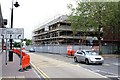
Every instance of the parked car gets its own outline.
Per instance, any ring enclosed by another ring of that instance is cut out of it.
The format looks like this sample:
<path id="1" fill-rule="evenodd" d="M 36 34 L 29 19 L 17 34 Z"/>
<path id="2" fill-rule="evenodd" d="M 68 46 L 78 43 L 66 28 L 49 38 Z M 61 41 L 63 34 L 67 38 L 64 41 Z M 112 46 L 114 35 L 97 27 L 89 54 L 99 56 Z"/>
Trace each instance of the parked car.
<path id="1" fill-rule="evenodd" d="M 89 63 L 96 64 L 101 64 L 102 65 L 104 61 L 104 58 L 103 57 L 99 55 L 95 52 L 91 50 L 79 50 L 81 51 L 76 51 L 75 55 L 74 56 L 74 61 L 77 62 L 85 62 L 87 64 L 91 64 Z"/>
<path id="2" fill-rule="evenodd" d="M 35 49 L 34 48 L 30 48 L 29 51 L 30 52 L 35 52 Z"/>

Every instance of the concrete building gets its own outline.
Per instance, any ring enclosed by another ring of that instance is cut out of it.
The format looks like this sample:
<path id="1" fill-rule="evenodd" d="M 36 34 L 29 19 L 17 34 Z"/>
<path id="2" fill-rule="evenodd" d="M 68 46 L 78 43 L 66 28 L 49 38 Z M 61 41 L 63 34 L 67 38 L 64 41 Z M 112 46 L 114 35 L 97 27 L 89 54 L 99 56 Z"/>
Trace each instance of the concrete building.
<path id="1" fill-rule="evenodd" d="M 1 4 L 0 7 L 0 28 L 4 27 L 3 26 L 3 20 L 1 8 Z M 2 40 L 0 38 L 0 51 L 2 48 Z"/>
<path id="2" fill-rule="evenodd" d="M 83 40 L 84 35 L 85 36 L 87 37 L 86 39 L 88 40 L 84 40 L 85 41 L 81 43 L 84 43 L 82 44 L 89 45 L 92 39 L 97 40 L 97 38 L 96 37 L 92 37 L 93 33 L 92 35 L 92 31 L 86 32 L 89 34 L 85 35 L 83 34 L 86 33 L 80 30 L 78 30 L 76 35 L 74 37 L 73 34 L 71 27 L 70 21 L 69 21 L 67 16 L 66 15 L 62 15 L 60 16 L 59 16 L 55 18 L 47 23 L 41 26 L 33 31 L 33 35 L 32 40 L 34 45 L 54 45 L 52 44 L 57 45 L 63 44 L 68 45 L 74 45 L 72 44 L 76 45 L 80 45 L 82 40 Z"/>
<path id="3" fill-rule="evenodd" d="M 105 45 L 106 47 L 110 52 L 108 53 L 114 53 L 119 52 L 120 54 L 120 25 L 119 27 L 116 26 L 112 27 L 108 27 L 104 28 L 103 32 L 104 30 L 103 40 L 102 42 L 104 47 Z"/>
<path id="4" fill-rule="evenodd" d="M 62 15 L 60 16 L 59 16 L 44 24 L 40 26 L 38 26 L 38 28 L 33 31 L 32 41 L 33 45 L 37 46 L 42 47 L 42 45 L 72 45 L 81 46 L 79 45 L 89 46 L 93 45 L 95 48 L 95 46 L 99 46 L 98 41 L 96 37 L 92 37 L 93 35 L 93 30 L 86 32 L 81 31 L 83 30 L 78 30 L 76 35 L 74 37 L 73 34 L 71 27 L 70 21 L 69 21 L 67 16 L 66 15 Z M 120 39 L 119 35 L 120 36 L 118 27 L 113 27 L 113 29 L 111 28 L 107 29 L 109 28 L 104 28 L 103 31 L 104 36 L 103 34 L 102 44 L 102 52 L 105 53 L 114 53 L 115 51 L 119 51 L 120 49 Z M 84 33 L 86 34 L 87 32 L 87 35 L 84 35 Z"/>
<path id="5" fill-rule="evenodd" d="M 1 4 L 0 7 L 0 28 L 6 28 L 5 25 L 7 25 L 7 19 L 3 19 L 1 7 Z M 0 39 L 0 49 L 4 47 L 4 39 Z M 1 36 L 1 35 L 0 34 L 0 36 Z"/>
<path id="6" fill-rule="evenodd" d="M 0 6 L 0 28 L 3 28 L 4 24 L 3 26 L 3 19 L 2 15 L 1 4 Z"/>

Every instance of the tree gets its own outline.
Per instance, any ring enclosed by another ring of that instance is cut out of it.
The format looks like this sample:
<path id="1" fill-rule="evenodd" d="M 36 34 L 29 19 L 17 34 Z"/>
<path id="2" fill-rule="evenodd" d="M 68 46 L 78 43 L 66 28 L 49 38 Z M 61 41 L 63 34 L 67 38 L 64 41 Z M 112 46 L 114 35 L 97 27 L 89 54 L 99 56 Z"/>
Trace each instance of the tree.
<path id="1" fill-rule="evenodd" d="M 20 48 L 21 43 L 19 42 L 14 42 L 13 46 L 14 44 L 14 47 L 16 47 Z"/>
<path id="2" fill-rule="evenodd" d="M 25 38 L 24 41 L 25 41 L 27 46 L 31 44 L 32 44 L 32 40 L 28 39 Z"/>
<path id="3" fill-rule="evenodd" d="M 69 14 L 69 19 L 70 19 L 73 32 L 76 32 L 79 28 L 79 30 L 86 31 L 86 32 L 92 30 L 93 30 L 94 34 L 94 36 L 96 36 L 98 40 L 99 44 L 99 53 L 102 54 L 102 50 L 101 49 L 102 45 L 101 41 L 103 37 L 104 34 L 102 33 L 104 33 L 103 30 L 105 27 L 112 27 L 120 24 L 117 24 L 120 19 L 118 17 L 116 20 L 116 16 L 120 13 L 118 13 L 119 8 L 118 10 L 118 2 L 93 2 L 89 0 L 88 2 L 87 0 L 83 2 L 79 0 L 75 1 L 77 2 L 77 7 L 75 8 L 74 9 L 71 3 L 68 7 L 71 11 L 70 16 Z"/>

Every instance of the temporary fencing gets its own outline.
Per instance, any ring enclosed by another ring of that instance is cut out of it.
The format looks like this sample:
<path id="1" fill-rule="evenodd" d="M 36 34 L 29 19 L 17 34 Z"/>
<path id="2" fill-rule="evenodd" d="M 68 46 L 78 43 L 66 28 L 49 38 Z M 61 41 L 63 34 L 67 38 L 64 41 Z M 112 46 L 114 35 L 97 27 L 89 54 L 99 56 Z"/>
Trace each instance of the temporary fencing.
<path id="1" fill-rule="evenodd" d="M 23 69 L 29 67 L 30 65 L 30 56 L 24 52 L 22 50 L 22 67 Z M 20 55 L 20 50 L 18 49 L 13 49 L 13 52 L 17 54 L 19 57 Z"/>

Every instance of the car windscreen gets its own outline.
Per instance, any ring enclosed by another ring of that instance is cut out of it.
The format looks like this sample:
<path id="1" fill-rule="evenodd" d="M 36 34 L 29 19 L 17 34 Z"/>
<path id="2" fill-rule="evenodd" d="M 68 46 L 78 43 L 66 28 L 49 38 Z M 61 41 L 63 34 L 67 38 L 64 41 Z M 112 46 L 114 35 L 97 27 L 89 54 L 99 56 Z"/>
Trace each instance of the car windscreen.
<path id="1" fill-rule="evenodd" d="M 34 48 L 30 48 L 30 50 L 34 50 Z"/>
<path id="2" fill-rule="evenodd" d="M 92 51 L 86 51 L 85 54 L 88 55 L 98 55 L 96 52 Z"/>

